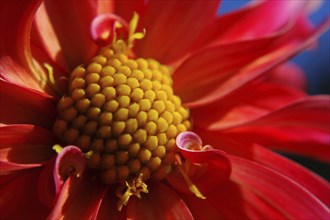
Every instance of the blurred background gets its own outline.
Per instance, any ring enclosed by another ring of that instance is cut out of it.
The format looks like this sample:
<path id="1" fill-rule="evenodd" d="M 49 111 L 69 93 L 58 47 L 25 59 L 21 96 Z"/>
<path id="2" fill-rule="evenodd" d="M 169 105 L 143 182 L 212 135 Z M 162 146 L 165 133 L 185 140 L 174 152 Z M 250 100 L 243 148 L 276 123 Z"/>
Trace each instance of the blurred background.
<path id="1" fill-rule="evenodd" d="M 309 82 L 309 90 L 310 94 L 330 94 L 330 30 L 323 34 L 319 40 L 319 44 L 315 49 L 308 51 L 304 52 L 292 60 L 299 64 L 305 71 L 307 75 Z M 320 9 L 313 14 L 311 18 L 314 24 L 318 24 L 323 21 L 326 17 L 330 15 L 330 0 L 324 0 L 323 4 Z M 307 0 L 296 0 L 299 1 L 309 1 Z"/>
<path id="2" fill-rule="evenodd" d="M 309 94 L 330 94 L 330 32 L 329 30 L 319 39 L 319 43 L 316 48 L 304 52 L 293 59 L 294 62 L 299 64 L 303 68 L 307 75 L 309 83 Z M 319 9 L 311 15 L 311 19 L 314 24 L 318 24 L 323 21 L 326 17 L 330 15 L 330 0 L 323 0 L 323 3 Z M 241 7 L 246 4 L 251 0 L 223 0 L 219 12 L 221 14 L 232 11 Z M 319 0 L 294 0 L 297 1 L 321 1 Z M 282 1 L 280 0 L 272 0 L 275 1 Z"/>
<path id="3" fill-rule="evenodd" d="M 303 52 L 297 56 L 292 59 L 292 61 L 298 64 L 305 71 L 308 81 L 308 92 L 313 95 L 318 94 L 330 94 L 330 30 L 322 35 L 318 42 L 318 45 L 314 49 Z M 330 181 L 330 164 L 326 164 L 324 163 L 295 156 L 289 155 L 284 155 L 298 162 L 312 170 L 325 178 Z M 323 0 L 323 3 L 320 8 L 311 15 L 311 19 L 314 24 L 318 24 L 322 22 L 327 16 L 330 16 L 330 0 Z M 221 14 L 232 11 L 241 7 L 249 2 L 249 0 L 223 0 L 220 8 L 218 13 Z M 297 1 L 320 1 L 318 0 L 294 0 Z M 280 0 L 272 0 L 275 1 L 282 1 Z"/>

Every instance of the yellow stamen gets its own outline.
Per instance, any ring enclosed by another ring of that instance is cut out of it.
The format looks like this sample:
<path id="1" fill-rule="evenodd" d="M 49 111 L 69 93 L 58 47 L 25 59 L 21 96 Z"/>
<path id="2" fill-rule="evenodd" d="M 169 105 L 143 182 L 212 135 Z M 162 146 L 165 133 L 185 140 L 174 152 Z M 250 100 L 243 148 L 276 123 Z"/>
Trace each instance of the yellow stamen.
<path id="1" fill-rule="evenodd" d="M 134 13 L 132 18 L 129 24 L 128 37 L 127 42 L 121 39 L 117 39 L 117 36 L 114 37 L 114 41 L 112 46 L 116 52 L 120 52 L 130 54 L 130 49 L 132 49 L 134 45 L 134 41 L 137 40 L 144 38 L 146 31 L 144 28 L 142 32 L 136 32 L 137 24 L 138 26 L 139 15 L 136 13 Z M 116 28 L 120 28 L 121 27 L 119 22 L 116 22 Z"/>
<path id="2" fill-rule="evenodd" d="M 48 74 L 48 78 L 42 80 L 42 85 L 43 87 L 47 84 L 54 92 L 60 95 L 62 95 L 62 90 L 63 83 L 67 81 L 68 79 L 65 77 L 64 76 L 60 77 L 56 80 L 54 76 L 54 71 L 53 67 L 49 64 L 47 63 L 42 64 L 44 65 L 45 69 L 46 69 Z"/>
<path id="3" fill-rule="evenodd" d="M 141 192 L 146 193 L 148 193 L 147 185 L 144 183 L 142 179 L 143 175 L 141 172 L 138 177 L 133 180 L 132 184 L 128 184 L 128 183 L 129 182 L 125 181 L 127 188 L 127 189 L 123 195 L 117 195 L 120 199 L 117 207 L 120 212 L 122 208 L 122 207 L 127 205 L 128 201 L 131 196 L 135 196 L 141 199 L 141 195 L 140 194 Z"/>
<path id="4" fill-rule="evenodd" d="M 195 184 L 193 184 L 193 183 L 186 172 L 184 171 L 183 166 L 181 160 L 177 154 L 176 156 L 176 160 L 178 169 L 181 174 L 189 187 L 190 191 L 194 193 L 196 197 L 203 199 L 207 199 L 206 198 L 199 190 Z"/>
<path id="5" fill-rule="evenodd" d="M 141 193 L 148 193 L 146 181 L 161 181 L 170 173 L 175 162 L 175 155 L 178 149 L 175 143 L 176 136 L 183 131 L 191 130 L 192 126 L 189 110 L 181 104 L 181 100 L 174 92 L 172 87 L 171 68 L 152 59 L 137 58 L 133 53 L 134 41 L 144 37 L 146 31 L 136 32 L 139 16 L 135 13 L 130 23 L 127 38 L 121 38 L 121 30 L 116 31 L 112 44 L 107 47 L 101 48 L 99 52 L 90 62 L 79 66 L 73 70 L 68 80 L 67 93 L 62 96 L 57 105 L 58 117 L 53 127 L 54 131 L 66 145 L 74 145 L 80 148 L 84 155 L 89 169 L 95 169 L 105 184 L 120 184 L 116 194 L 119 198 L 118 207 L 119 212 L 127 203 L 132 195 L 141 198 Z M 188 184 L 191 191 L 199 198 L 205 198 L 189 178 L 180 165 L 179 169 Z M 53 74 L 53 70 L 49 64 L 44 65 L 48 71 L 50 84 L 58 83 Z M 59 153 L 62 149 L 58 146 L 53 148 Z M 121 23 L 115 23 L 115 28 L 121 28 Z"/>
<path id="6" fill-rule="evenodd" d="M 52 149 L 55 151 L 56 151 L 57 155 L 58 154 L 62 151 L 63 148 L 59 145 L 58 144 L 54 145 Z"/>
<path id="7" fill-rule="evenodd" d="M 89 159 L 93 154 L 93 151 L 89 151 L 84 154 L 85 158 Z"/>
<path id="8" fill-rule="evenodd" d="M 105 39 L 109 38 L 110 34 L 110 31 L 104 31 L 101 35 L 101 39 Z"/>
<path id="9" fill-rule="evenodd" d="M 46 82 L 55 92 L 59 92 L 59 90 L 57 86 L 56 79 L 55 81 L 53 67 L 47 63 L 44 63 L 44 67 L 46 68 L 48 75 L 48 80 L 46 80 Z"/>
<path id="10" fill-rule="evenodd" d="M 132 48 L 134 40 L 138 39 L 142 39 L 145 35 L 147 30 L 143 29 L 143 32 L 135 32 L 138 24 L 139 16 L 136 12 L 135 12 L 131 21 L 130 20 L 129 29 L 128 47 L 128 48 Z"/>
<path id="11" fill-rule="evenodd" d="M 44 63 L 44 67 L 47 69 L 48 73 L 49 81 L 52 83 L 50 84 L 56 85 L 56 82 L 54 78 L 54 74 L 52 66 L 46 63 Z"/>
<path id="12" fill-rule="evenodd" d="M 115 52 L 113 47 L 101 49 L 98 55 L 88 64 L 79 66 L 72 72 L 68 85 L 68 92 L 59 101 L 57 107 L 60 114 L 53 127 L 56 134 L 62 139 L 65 144 L 78 146 L 84 152 L 90 167 L 102 170 L 102 178 L 107 185 L 133 178 L 139 173 L 143 173 L 143 180 L 153 179 L 162 180 L 170 171 L 171 163 L 164 163 L 166 155 L 176 151 L 175 138 L 179 132 L 190 130 L 191 126 L 188 109 L 182 106 L 180 98 L 175 95 L 172 88 L 172 80 L 170 74 L 170 68 L 161 64 L 155 60 L 139 58 L 131 59 L 123 52 Z"/>
<path id="13" fill-rule="evenodd" d="M 115 22 L 115 28 L 118 29 L 123 27 L 123 25 L 119 22 Z"/>

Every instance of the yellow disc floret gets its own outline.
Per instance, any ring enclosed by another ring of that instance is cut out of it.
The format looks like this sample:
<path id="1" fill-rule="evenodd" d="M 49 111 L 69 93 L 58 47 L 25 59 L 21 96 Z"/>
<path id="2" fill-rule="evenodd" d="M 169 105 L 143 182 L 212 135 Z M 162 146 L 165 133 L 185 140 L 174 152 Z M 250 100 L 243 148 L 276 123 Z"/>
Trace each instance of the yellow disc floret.
<path id="1" fill-rule="evenodd" d="M 91 152 L 88 161 L 89 167 L 100 170 L 104 183 L 110 184 L 135 178 L 140 175 L 143 180 L 151 179 L 162 180 L 171 170 L 177 148 L 175 144 L 175 138 L 180 132 L 192 129 L 189 117 L 189 110 L 181 105 L 181 99 L 173 93 L 170 68 L 152 59 L 145 59 L 141 58 L 135 59 L 130 58 L 127 52 L 116 47 L 111 46 L 100 50 L 99 54 L 92 59 L 90 64 L 77 67 L 70 76 L 68 94 L 60 99 L 57 107 L 59 116 L 54 125 L 54 132 L 67 144 L 72 144 L 81 148 L 83 152 Z"/>

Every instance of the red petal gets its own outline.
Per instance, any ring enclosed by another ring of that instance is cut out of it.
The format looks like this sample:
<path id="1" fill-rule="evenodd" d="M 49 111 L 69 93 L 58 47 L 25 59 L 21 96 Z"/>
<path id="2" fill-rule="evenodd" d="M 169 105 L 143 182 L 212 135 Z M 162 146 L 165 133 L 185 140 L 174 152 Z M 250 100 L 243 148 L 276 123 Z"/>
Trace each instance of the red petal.
<path id="1" fill-rule="evenodd" d="M 144 220 L 145 219 L 166 219 L 170 220 L 175 219 L 186 219 L 184 220 L 194 219 L 190 212 L 188 208 L 180 197 L 170 188 L 161 183 L 156 184 L 150 184 L 148 188 L 149 192 L 148 194 L 143 194 L 141 199 L 134 197 L 131 198 L 127 206 L 126 211 L 127 218 L 138 219 Z"/>
<path id="2" fill-rule="evenodd" d="M 94 2 L 96 2 L 97 12 L 97 14 L 103 14 L 110 13 L 114 13 L 114 6 L 115 2 L 113 1 L 105 1 L 99 0 Z M 116 14 L 118 14 L 117 12 Z"/>
<path id="3" fill-rule="evenodd" d="M 53 60 L 46 51 L 41 48 L 36 47 L 35 45 L 31 44 L 31 49 L 32 47 L 34 57 L 35 65 L 38 70 L 37 70 L 40 75 L 41 80 L 40 81 L 42 85 L 43 91 L 52 96 L 58 99 L 60 98 L 67 93 L 68 83 L 68 75 L 70 72 L 65 70 L 66 68 L 63 69 L 60 65 L 57 60 Z M 55 84 L 52 83 L 50 79 L 50 75 L 49 68 L 51 68 L 52 74 Z"/>
<path id="4" fill-rule="evenodd" d="M 186 194 L 182 194 L 181 196 L 189 207 L 195 219 L 203 219 L 206 215 L 211 219 L 280 219 L 285 219 L 285 217 L 275 209 L 266 202 L 252 192 L 232 182 L 228 182 L 220 187 L 216 191 L 211 194 L 209 194 L 205 200 L 202 200 L 190 195 Z"/>
<path id="5" fill-rule="evenodd" d="M 42 128 L 30 125 L 9 125 L 0 127 L 0 142 L 1 140 L 0 153 L 1 151 L 0 158 L 1 162 L 3 162 L 8 165 L 4 167 L 1 166 L 1 172 L 7 172 L 12 170 L 23 169 L 39 166 L 43 163 L 50 159 L 53 154 L 51 147 L 56 141 L 56 139 L 52 133 Z"/>
<path id="6" fill-rule="evenodd" d="M 217 189 L 221 185 L 228 181 L 231 170 L 229 161 L 226 154 L 222 151 L 215 149 L 209 149 L 201 150 L 202 146 L 202 142 L 198 135 L 192 132 L 183 132 L 176 138 L 177 145 L 180 149 L 182 154 L 189 162 L 197 164 L 200 169 L 195 172 L 198 172 L 190 176 L 192 181 L 203 194 L 209 193 Z M 180 173 L 172 172 L 167 179 L 174 188 L 182 192 L 188 192 L 188 186 Z M 189 150 L 193 145 L 194 149 L 197 145 L 201 146 L 199 150 Z M 189 175 L 189 170 L 186 170 L 187 174 Z M 211 176 L 215 178 L 207 178 Z"/>
<path id="7" fill-rule="evenodd" d="M 123 18 L 128 22 L 132 19 L 133 13 L 136 12 L 141 16 L 143 16 L 145 12 L 146 2 L 143 0 L 125 1 L 127 0 L 117 0 L 115 1 L 114 2 L 114 10 L 115 14 L 116 14 Z"/>
<path id="8" fill-rule="evenodd" d="M 317 96 L 304 99 L 286 107 L 273 112 L 256 120 L 236 128 L 226 131 L 225 135 L 238 142 L 246 146 L 250 143 L 258 143 L 268 147 L 288 152 L 299 154 L 306 156 L 312 157 L 326 161 L 330 161 L 330 151 L 329 147 L 330 139 L 330 101 L 328 96 Z"/>
<path id="9" fill-rule="evenodd" d="M 195 44 L 194 49 L 198 49 L 197 50 L 206 46 L 215 45 L 217 45 L 219 40 L 221 44 L 221 36 L 231 29 L 236 24 L 240 22 L 243 17 L 245 17 L 258 7 L 261 4 L 255 3 L 253 4 L 249 4 L 246 6 L 238 10 L 236 10 L 230 13 L 218 16 L 214 21 L 209 23 L 209 24 L 201 34 L 198 40 Z M 220 8 L 221 10 L 221 6 L 220 4 Z"/>
<path id="10" fill-rule="evenodd" d="M 146 29 L 147 31 L 145 38 L 137 43 L 136 48 L 137 54 L 141 57 L 151 57 L 164 63 L 168 63 L 172 62 L 186 54 L 193 45 L 193 44 L 207 24 L 215 18 L 218 7 L 219 1 L 211 1 L 207 3 L 200 1 L 193 1 L 189 3 L 182 1 L 172 1 L 168 2 L 160 1 L 150 1 L 148 4 L 140 26 Z"/>
<path id="11" fill-rule="evenodd" d="M 64 58 L 61 52 L 61 47 L 60 43 L 47 12 L 44 4 L 41 4 L 35 16 L 34 22 L 31 31 L 31 41 L 32 51 L 34 58 L 37 58 L 40 64 L 47 63 L 51 65 L 55 69 L 54 74 L 57 74 L 56 67 L 58 66 L 63 70 L 67 72 L 69 71 L 68 67 L 66 66 Z M 40 54 L 43 54 L 43 60 L 40 60 Z"/>
<path id="12" fill-rule="evenodd" d="M 258 38 L 269 35 L 279 30 L 287 24 L 296 20 L 298 16 L 302 15 L 304 13 L 303 10 L 306 9 L 306 3 L 301 1 L 290 0 L 288 1 L 266 1 L 259 4 L 251 5 L 249 10 L 247 10 L 245 14 L 241 13 L 240 16 L 235 19 L 235 23 L 230 24 L 235 24 L 224 30 L 221 36 L 221 42 L 236 41 L 246 39 L 253 39 Z"/>
<path id="13" fill-rule="evenodd" d="M 78 178 L 72 176 L 67 179 L 62 188 L 55 206 L 52 211 L 48 217 L 48 219 L 59 219 L 63 218 L 72 219 L 90 219 L 94 214 L 98 207 L 99 201 L 102 197 L 104 189 L 104 187 L 101 182 L 96 179 L 89 176 L 82 177 Z"/>
<path id="14" fill-rule="evenodd" d="M 22 123 L 38 125 L 45 127 L 51 127 L 54 121 L 56 116 L 56 112 L 55 103 L 53 98 L 43 93 L 24 88 L 18 85 L 12 84 L 4 81 L 0 79 L 1 104 L 0 107 L 0 119 L 2 123 L 11 124 L 17 123 Z"/>
<path id="15" fill-rule="evenodd" d="M 0 78 L 3 79 L 8 82 L 19 85 L 23 87 L 29 88 L 34 90 L 43 91 L 40 84 L 39 83 L 28 71 L 24 69 L 13 60 L 12 58 L 8 57 L 1 57 L 0 60 Z"/>
<path id="16" fill-rule="evenodd" d="M 127 0 L 118 0 L 114 1 L 97 1 L 97 8 L 98 14 L 114 13 L 119 16 L 123 18 L 125 21 L 129 22 L 132 18 L 134 12 L 137 12 L 142 17 L 145 12 L 146 2 L 143 0 L 125 1 Z"/>
<path id="17" fill-rule="evenodd" d="M 180 194 L 180 196 L 184 201 L 187 206 L 195 219 L 205 219 L 207 215 L 207 219 L 227 219 L 220 215 L 220 210 L 214 207 L 212 203 L 210 203 L 208 197 L 205 199 L 201 199 L 196 197 L 196 196 L 184 193 Z M 223 209 L 228 208 L 226 207 L 222 207 Z M 239 216 L 242 217 L 242 215 Z"/>
<path id="18" fill-rule="evenodd" d="M 251 159 L 251 146 L 244 142 L 246 140 L 238 140 L 227 135 L 220 131 L 212 131 L 202 127 L 194 127 L 194 132 L 198 134 L 203 140 L 207 140 L 207 143 L 214 147 L 215 148 L 225 152 L 229 154 L 239 156 L 244 158 Z"/>
<path id="19" fill-rule="evenodd" d="M 78 177 L 84 173 L 86 166 L 86 160 L 83 154 L 79 148 L 75 146 L 67 146 L 63 148 L 59 154 L 56 159 L 55 166 L 53 172 L 54 179 L 55 183 L 56 191 L 58 194 L 65 180 L 69 177 L 73 175 Z"/>
<path id="20" fill-rule="evenodd" d="M 265 82 L 258 83 L 253 83 L 230 95 L 212 103 L 196 108 L 191 109 L 191 114 L 194 121 L 194 126 L 220 130 L 227 129 L 231 127 L 240 126 L 240 125 L 256 119 L 270 112 L 285 106 L 305 96 L 305 94 L 299 90 L 282 84 Z M 204 116 L 208 114 L 208 118 Z"/>
<path id="21" fill-rule="evenodd" d="M 123 210 L 119 212 L 117 209 L 117 206 L 118 198 L 115 194 L 115 187 L 107 187 L 98 203 L 98 207 L 95 211 L 95 216 L 94 214 L 93 219 L 98 219 L 100 220 L 107 219 L 110 215 L 112 220 L 118 220 L 127 219 L 126 216 L 125 207 L 123 207 Z"/>
<path id="22" fill-rule="evenodd" d="M 42 1 L 41 0 L 33 1 L 23 1 L 14 0 L 10 1 L 2 1 L 0 9 L 0 25 L 1 29 L 0 34 L 1 38 L 0 55 L 1 57 L 6 56 L 10 56 L 22 66 L 27 69 L 31 68 L 33 70 L 32 65 L 33 67 L 29 42 L 30 32 L 31 27 L 33 20 L 35 14 Z"/>
<path id="23" fill-rule="evenodd" d="M 302 69 L 297 65 L 293 63 L 287 63 L 283 65 L 282 65 L 275 69 L 274 69 L 270 75 L 270 79 L 269 80 L 277 82 L 291 86 L 302 90 L 306 90 L 307 86 L 307 81 L 306 76 Z"/>
<path id="24" fill-rule="evenodd" d="M 330 19 L 314 31 L 305 36 L 294 37 L 290 36 L 299 31 L 299 25 L 292 30 L 293 33 L 283 34 L 283 39 L 279 38 L 277 40 L 283 41 L 279 46 L 267 48 L 267 44 L 262 47 L 263 43 L 267 43 L 267 39 L 241 43 L 230 45 L 219 46 L 214 48 L 207 49 L 189 58 L 178 68 L 174 74 L 174 87 L 176 92 L 182 97 L 184 102 L 191 107 L 205 104 L 214 101 L 227 95 L 256 79 L 256 78 L 265 75 L 271 69 L 277 65 L 287 60 L 292 56 L 309 46 L 321 33 L 325 31 L 330 23 Z M 244 54 L 237 57 L 239 51 Z M 266 50 L 261 52 L 260 48 L 266 48 Z M 246 55 L 247 51 L 252 54 Z M 268 53 L 262 56 L 266 52 Z"/>
<path id="25" fill-rule="evenodd" d="M 53 156 L 53 158 L 46 164 L 44 168 L 41 172 L 38 179 L 38 185 L 37 187 L 38 191 L 38 195 L 40 200 L 44 206 L 49 208 L 53 208 L 54 201 L 56 197 L 56 189 L 53 176 L 54 165 L 55 163 L 55 157 L 57 156 Z"/>
<path id="26" fill-rule="evenodd" d="M 175 71 L 173 77 L 175 92 L 181 96 L 184 102 L 192 102 L 201 98 L 202 98 L 213 90 L 226 84 L 229 79 L 239 73 L 239 69 L 245 66 L 266 53 L 269 49 L 269 45 L 277 38 L 265 38 L 267 39 L 249 41 L 231 44 L 223 45 L 207 49 L 194 54 L 190 57 L 180 66 Z"/>
<path id="27" fill-rule="evenodd" d="M 231 179 L 255 193 L 267 201 L 275 208 L 284 214 L 285 214 L 288 219 L 326 219 L 330 213 L 328 208 L 312 194 L 296 182 L 268 168 L 256 163 L 236 157 L 231 157 L 233 168 Z"/>
<path id="28" fill-rule="evenodd" d="M 28 172 L 32 170 L 25 170 L 24 172 L 24 170 L 20 172 L 15 172 L 4 174 L 6 175 L 1 175 L 0 181 L 0 185 L 1 187 L 6 185 L 7 184 L 20 176 L 23 176 L 21 175 Z"/>
<path id="29" fill-rule="evenodd" d="M 66 63 L 70 70 L 81 64 L 87 63 L 91 57 L 95 54 L 97 48 L 95 44 L 94 44 L 90 35 L 90 25 L 92 20 L 96 15 L 97 11 L 96 7 L 95 2 L 87 0 L 89 1 L 64 1 L 60 2 L 54 1 L 45 1 L 44 3 L 46 7 L 47 12 L 56 34 L 60 43 L 63 55 Z"/>
<path id="30" fill-rule="evenodd" d="M 298 1 L 254 1 L 239 9 L 227 14 L 221 15 L 203 31 L 203 33 L 198 41 L 195 45 L 196 49 L 209 44 L 212 45 L 223 44 L 231 42 L 236 42 L 240 41 L 267 37 L 275 34 L 284 27 L 292 24 L 300 16 L 306 16 L 302 9 L 308 8 L 307 3 L 303 3 Z M 304 26 L 310 28 L 308 21 Z M 267 16 L 263 15 L 267 12 Z M 267 25 L 263 24 L 267 23 Z"/>
<path id="31" fill-rule="evenodd" d="M 63 54 L 61 52 L 61 46 L 52 24 L 48 15 L 44 3 L 39 8 L 35 16 L 34 22 L 31 31 L 31 48 L 36 67 L 38 67 L 38 73 L 43 75 L 43 79 L 49 79 L 48 72 L 44 66 L 46 64 L 50 65 L 53 69 L 53 76 L 56 83 L 56 88 L 62 89 L 60 84 L 64 77 L 68 78 L 70 71 L 68 67 L 65 62 Z M 50 85 L 50 83 L 48 83 L 44 86 L 44 90 L 48 92 L 52 92 L 57 95 L 61 95 L 61 91 L 54 91 L 54 86 Z M 63 94 L 66 90 L 66 86 L 63 90 Z"/>
<path id="32" fill-rule="evenodd" d="M 4 219 L 26 219 L 27 217 L 31 219 L 45 219 L 49 210 L 41 204 L 37 196 L 37 186 L 36 182 L 40 173 L 40 169 L 34 170 L 24 174 L 22 174 L 17 178 L 13 180 L 6 185 L 1 187 L 0 192 L 1 198 L 0 202 L 1 218 Z"/>
<path id="33" fill-rule="evenodd" d="M 42 166 L 42 164 L 24 164 L 14 163 L 6 161 L 1 161 L 6 159 L 1 158 L 3 157 L 1 155 L 0 168 L 0 174 L 2 175 L 7 174 L 13 171 L 23 170 L 25 169 L 29 169 Z M 3 150 L 0 150 L 1 154 L 4 154 Z"/>
<path id="34" fill-rule="evenodd" d="M 329 183 L 312 172 L 308 170 L 302 166 L 296 163 L 265 148 L 260 146 L 255 146 L 253 149 L 254 154 L 253 155 L 254 160 L 267 166 L 268 167 L 281 173 L 298 183 L 312 193 L 319 199 L 328 206 L 330 206 L 330 198 L 325 192 L 330 192 L 330 188 Z"/>

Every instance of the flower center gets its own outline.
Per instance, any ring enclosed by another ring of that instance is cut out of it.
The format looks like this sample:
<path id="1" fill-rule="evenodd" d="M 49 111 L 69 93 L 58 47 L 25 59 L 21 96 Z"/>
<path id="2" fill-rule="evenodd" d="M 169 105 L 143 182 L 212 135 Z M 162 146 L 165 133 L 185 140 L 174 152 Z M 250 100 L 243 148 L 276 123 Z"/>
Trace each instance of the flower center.
<path id="1" fill-rule="evenodd" d="M 191 123 L 189 119 L 189 110 L 181 105 L 181 101 L 179 97 L 173 94 L 172 81 L 169 67 L 161 64 L 155 60 L 142 58 L 132 59 L 125 50 L 118 49 L 112 46 L 102 48 L 96 57 L 92 59 L 90 64 L 78 66 L 72 73 L 69 80 L 68 94 L 60 99 L 57 106 L 58 112 L 58 118 L 53 127 L 55 133 L 67 144 L 77 145 L 84 152 L 89 152 L 88 167 L 100 170 L 103 181 L 108 184 L 125 181 L 143 174 L 143 180 L 151 179 L 162 180 L 171 170 L 171 166 L 175 159 L 175 154 L 177 150 L 175 139 L 179 133 L 191 129 Z"/>

